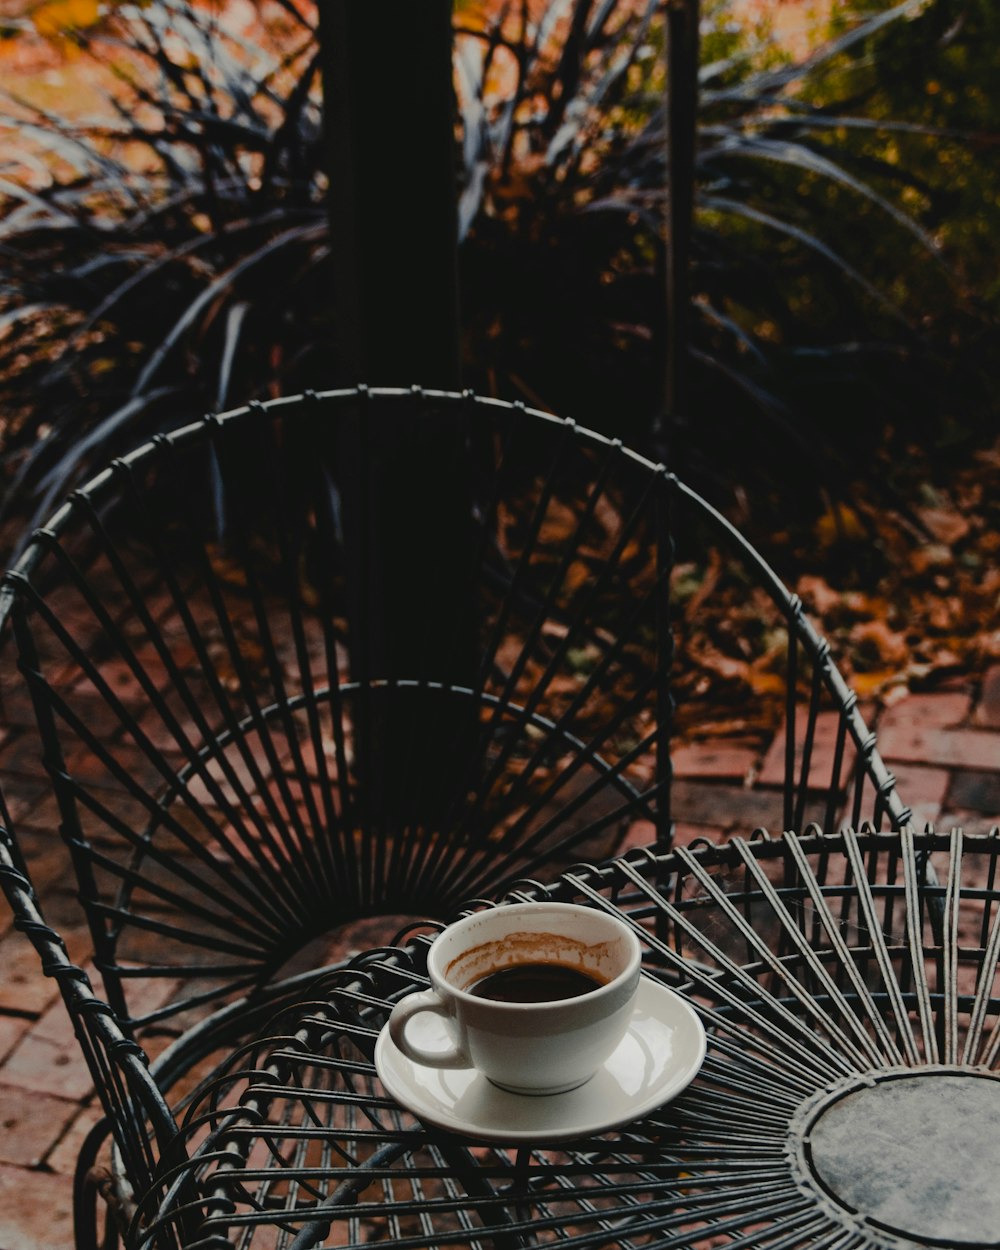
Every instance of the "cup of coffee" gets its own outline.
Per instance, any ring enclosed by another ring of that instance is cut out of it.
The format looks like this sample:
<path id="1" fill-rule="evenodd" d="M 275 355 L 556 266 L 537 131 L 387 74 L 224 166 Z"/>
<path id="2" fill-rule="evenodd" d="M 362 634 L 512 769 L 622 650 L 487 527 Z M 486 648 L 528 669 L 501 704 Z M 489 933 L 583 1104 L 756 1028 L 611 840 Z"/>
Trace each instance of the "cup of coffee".
<path id="1" fill-rule="evenodd" d="M 627 1031 L 640 978 L 641 946 L 636 936 L 623 922 L 608 913 L 575 904 L 543 902 L 505 905 L 470 915 L 447 927 L 433 942 L 427 959 L 431 989 L 409 995 L 395 1006 L 389 1020 L 390 1037 L 397 1048 L 415 1063 L 436 1068 L 475 1068 L 496 1085 L 514 1093 L 539 1095 L 565 1092 L 586 1082 L 617 1047 Z M 419 1017 L 426 1012 L 444 1018 L 451 1044 L 431 1048 L 420 1041 Z"/>

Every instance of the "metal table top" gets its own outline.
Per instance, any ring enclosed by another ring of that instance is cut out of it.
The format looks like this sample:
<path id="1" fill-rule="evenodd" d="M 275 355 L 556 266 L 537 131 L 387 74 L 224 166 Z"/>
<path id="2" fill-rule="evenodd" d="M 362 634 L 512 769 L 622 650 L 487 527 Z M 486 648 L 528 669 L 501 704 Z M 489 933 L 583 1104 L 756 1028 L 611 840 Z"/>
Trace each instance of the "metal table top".
<path id="1" fill-rule="evenodd" d="M 556 897 L 614 910 L 640 934 L 647 976 L 678 988 L 699 1013 L 708 1033 L 707 1059 L 692 1083 L 672 1101 L 621 1127 L 557 1143 L 484 1140 L 427 1127 L 387 1095 L 374 1071 L 373 1048 L 393 1002 L 426 982 L 423 965 L 431 934 L 409 934 L 400 947 L 371 951 L 314 985 L 308 1000 L 278 1019 L 204 1087 L 188 1109 L 184 1159 L 140 1208 L 149 1245 L 295 1248 L 383 1244 L 398 1247 L 746 1247 L 774 1249 L 1000 1245 L 1000 984 L 999 839 L 904 833 L 769 838 L 655 854 L 636 850 L 603 866 L 574 869 L 548 889 L 528 882 L 508 898 Z"/>

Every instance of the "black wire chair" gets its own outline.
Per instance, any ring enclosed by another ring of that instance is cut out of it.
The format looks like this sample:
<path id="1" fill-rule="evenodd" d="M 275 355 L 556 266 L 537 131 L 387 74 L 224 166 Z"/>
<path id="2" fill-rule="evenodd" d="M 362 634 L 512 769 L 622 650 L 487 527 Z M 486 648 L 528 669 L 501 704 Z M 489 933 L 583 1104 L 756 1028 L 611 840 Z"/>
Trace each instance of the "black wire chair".
<path id="1" fill-rule="evenodd" d="M 606 857 L 637 820 L 664 849 L 683 814 L 671 783 L 670 742 L 706 716 L 698 645 L 731 655 L 769 680 L 724 691 L 746 722 L 785 735 L 783 778 L 766 796 L 775 826 L 800 829 L 809 821 L 905 825 L 909 814 L 825 642 L 767 564 L 714 509 L 662 467 L 566 420 L 469 394 L 359 388 L 250 405 L 158 437 L 99 473 L 34 534 L 2 586 L 0 620 L 12 632 L 89 927 L 104 999 L 56 952 L 57 938 L 42 925 L 12 834 L 3 879 L 13 906 L 64 990 L 109 1114 L 127 1184 L 142 1193 L 170 1156 L 166 1095 L 300 990 L 336 928 L 364 916 L 444 917 L 469 897 L 497 895 L 511 881 Z M 136 1041 L 176 1033 L 147 1087 Z M 814 766 L 815 729 L 824 715 L 837 717 L 832 764 Z M 176 986 L 167 1003 L 150 1010 L 132 991 L 156 977 Z M 84 1175 L 98 1138 L 80 1156 Z"/>
<path id="2" fill-rule="evenodd" d="M 995 1176 L 1000 1159 L 1000 881 L 1000 837 L 904 832 L 766 837 L 657 854 L 638 850 L 600 868 L 580 866 L 549 888 L 523 882 L 509 897 L 582 902 L 623 915 L 643 941 L 645 974 L 677 983 L 702 1015 L 709 1036 L 705 1066 L 677 1100 L 621 1128 L 552 1145 L 461 1136 L 428 1128 L 386 1094 L 376 1074 L 372 1051 L 394 1001 L 426 984 L 427 936 L 413 937 L 403 949 L 371 951 L 315 983 L 305 1001 L 278 1018 L 196 1094 L 179 1131 L 187 1158 L 136 1204 L 135 1245 L 174 1246 L 186 1222 L 194 1244 L 221 1250 L 336 1248 L 372 1245 L 439 1247 L 739 1247 L 769 1250 L 884 1250 L 888 1247 L 996 1247 L 1000 1212 Z"/>

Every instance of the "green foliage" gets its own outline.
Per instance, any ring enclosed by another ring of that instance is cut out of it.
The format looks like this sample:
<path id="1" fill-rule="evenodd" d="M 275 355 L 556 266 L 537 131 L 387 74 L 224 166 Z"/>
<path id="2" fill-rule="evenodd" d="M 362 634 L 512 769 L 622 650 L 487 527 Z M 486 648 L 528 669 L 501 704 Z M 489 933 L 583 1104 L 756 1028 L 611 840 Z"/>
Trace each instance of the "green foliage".
<path id="1" fill-rule="evenodd" d="M 999 379 L 995 370 L 1000 312 L 1000 268 L 997 264 L 997 240 L 1000 236 L 1000 100 L 995 89 L 1000 69 L 1000 10 L 988 0 L 964 0 L 963 4 L 929 0 L 909 20 L 888 25 L 864 45 L 862 56 L 834 61 L 813 86 L 819 103 L 847 96 L 869 124 L 840 133 L 837 141 L 850 151 L 852 160 L 897 189 L 898 200 L 922 221 L 954 273 L 956 281 L 945 288 L 933 267 L 899 264 L 898 254 L 878 235 L 871 236 L 872 264 L 893 275 L 894 296 L 921 333 L 921 340 L 936 366 L 924 375 L 929 384 L 914 399 L 915 410 L 928 416 L 915 432 L 942 454 L 930 467 L 952 464 L 954 451 L 992 431 Z"/>

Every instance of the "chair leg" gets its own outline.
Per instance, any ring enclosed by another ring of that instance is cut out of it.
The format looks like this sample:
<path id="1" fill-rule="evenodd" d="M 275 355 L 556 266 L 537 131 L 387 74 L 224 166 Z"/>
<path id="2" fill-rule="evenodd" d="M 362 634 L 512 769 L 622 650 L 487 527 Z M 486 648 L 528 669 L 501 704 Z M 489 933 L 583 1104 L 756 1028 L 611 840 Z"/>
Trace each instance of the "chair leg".
<path id="1" fill-rule="evenodd" d="M 105 1170 L 95 1167 L 95 1160 L 110 1131 L 110 1122 L 105 1116 L 90 1130 L 80 1150 L 74 1175 L 73 1192 L 74 1241 L 76 1250 L 114 1250 L 120 1244 L 116 1219 L 111 1204 L 105 1202 L 105 1228 L 103 1237 L 98 1236 L 98 1198 L 106 1192 L 111 1179 Z"/>

